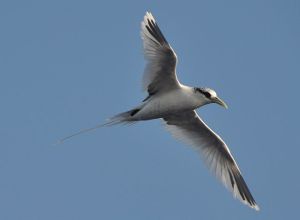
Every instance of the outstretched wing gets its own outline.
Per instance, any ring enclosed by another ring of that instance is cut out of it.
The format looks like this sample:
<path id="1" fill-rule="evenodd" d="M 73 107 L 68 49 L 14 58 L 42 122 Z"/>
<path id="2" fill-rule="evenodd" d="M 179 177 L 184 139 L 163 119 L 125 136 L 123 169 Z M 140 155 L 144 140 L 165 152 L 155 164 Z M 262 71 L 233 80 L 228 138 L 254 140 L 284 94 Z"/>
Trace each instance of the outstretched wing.
<path id="1" fill-rule="evenodd" d="M 179 83 L 177 79 L 176 73 L 176 69 L 177 57 L 175 53 L 163 35 L 158 26 L 154 18 L 151 13 L 147 12 L 141 24 L 141 36 L 143 40 L 144 53 L 146 58 L 148 62 L 146 66 L 143 78 L 143 88 L 148 91 L 149 95 L 164 91 L 168 91 L 179 87 Z"/>
<path id="2" fill-rule="evenodd" d="M 210 129 L 200 118 L 195 111 L 188 111 L 180 114 L 174 114 L 164 118 L 167 128 L 172 134 L 175 137 L 192 145 L 201 152 L 208 166 L 216 175 L 228 189 L 232 192 L 234 196 L 244 203 L 257 210 L 259 210 L 259 208 L 251 194 L 247 186 L 235 161 L 228 148 L 221 138 Z"/>

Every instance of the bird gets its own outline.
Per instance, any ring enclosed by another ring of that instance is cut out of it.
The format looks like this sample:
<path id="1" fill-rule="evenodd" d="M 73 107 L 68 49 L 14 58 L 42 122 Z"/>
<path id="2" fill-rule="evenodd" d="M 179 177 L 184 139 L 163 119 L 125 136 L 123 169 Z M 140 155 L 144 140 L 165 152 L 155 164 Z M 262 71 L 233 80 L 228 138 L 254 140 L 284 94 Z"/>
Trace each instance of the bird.
<path id="1" fill-rule="evenodd" d="M 109 119 L 107 123 L 83 130 L 60 140 L 62 142 L 74 136 L 106 125 L 129 124 L 141 121 L 160 119 L 164 122 L 166 129 L 176 138 L 194 147 L 202 156 L 208 167 L 233 195 L 243 203 L 258 211 L 259 207 L 253 197 L 245 181 L 237 164 L 225 142 L 213 130 L 208 127 L 197 113 L 196 109 L 208 104 L 215 103 L 227 109 L 226 103 L 220 98 L 214 90 L 206 87 L 193 87 L 184 85 L 179 82 L 176 71 L 177 60 L 177 56 L 175 52 L 164 36 L 151 12 L 147 11 L 141 24 L 141 36 L 143 43 L 144 55 L 147 62 L 143 77 L 143 89 L 149 94 L 139 105 L 129 110 L 116 115 Z"/>

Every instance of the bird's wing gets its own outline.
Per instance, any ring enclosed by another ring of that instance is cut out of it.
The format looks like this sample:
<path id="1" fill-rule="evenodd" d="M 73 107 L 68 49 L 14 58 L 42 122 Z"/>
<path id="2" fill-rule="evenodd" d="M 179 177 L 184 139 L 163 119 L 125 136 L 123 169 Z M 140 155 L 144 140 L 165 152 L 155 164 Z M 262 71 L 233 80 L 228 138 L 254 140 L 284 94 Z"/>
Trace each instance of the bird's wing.
<path id="1" fill-rule="evenodd" d="M 208 166 L 231 192 L 232 191 L 233 195 L 244 203 L 257 210 L 259 210 L 259 208 L 251 194 L 247 186 L 235 161 L 228 148 L 221 138 L 210 129 L 200 118 L 195 111 L 189 111 L 178 114 L 173 114 L 164 118 L 167 128 L 175 138 L 177 138 L 193 146 L 201 152 Z"/>
<path id="2" fill-rule="evenodd" d="M 143 41 L 144 53 L 145 57 L 148 62 L 146 66 L 143 78 L 143 89 L 148 91 L 149 95 L 164 91 L 169 91 L 175 88 L 179 88 L 179 83 L 177 79 L 176 73 L 176 69 L 177 57 L 175 53 L 163 35 L 158 26 L 154 18 L 150 12 L 146 12 L 144 19 L 141 24 L 141 36 Z"/>

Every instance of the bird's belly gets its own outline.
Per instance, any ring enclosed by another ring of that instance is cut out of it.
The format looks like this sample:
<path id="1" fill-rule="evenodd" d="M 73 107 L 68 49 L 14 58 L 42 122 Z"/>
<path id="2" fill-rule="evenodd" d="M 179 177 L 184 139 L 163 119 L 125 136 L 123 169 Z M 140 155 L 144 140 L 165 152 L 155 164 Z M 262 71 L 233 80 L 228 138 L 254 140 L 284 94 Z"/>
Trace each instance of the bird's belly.
<path id="1" fill-rule="evenodd" d="M 179 92 L 175 92 L 177 93 L 165 94 L 158 97 L 155 97 L 152 99 L 137 113 L 136 117 L 140 120 L 148 120 L 157 118 L 161 118 L 168 114 L 175 113 L 188 110 L 193 110 L 198 107 L 196 103 L 186 94 Z"/>

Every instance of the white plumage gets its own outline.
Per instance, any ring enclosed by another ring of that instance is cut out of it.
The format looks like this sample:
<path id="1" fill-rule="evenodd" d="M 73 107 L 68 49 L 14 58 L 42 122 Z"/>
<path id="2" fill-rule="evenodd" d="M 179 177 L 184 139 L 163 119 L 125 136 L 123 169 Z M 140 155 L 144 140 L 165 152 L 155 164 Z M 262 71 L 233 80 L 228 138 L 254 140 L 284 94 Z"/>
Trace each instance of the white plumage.
<path id="1" fill-rule="evenodd" d="M 174 51 L 163 35 L 151 13 L 147 12 L 141 24 L 141 36 L 143 40 L 144 53 L 147 63 L 143 78 L 143 87 L 148 93 L 148 97 L 145 98 L 141 104 L 131 110 L 119 114 L 113 117 L 104 125 L 111 125 L 121 123 L 131 123 L 144 120 L 161 119 L 165 122 L 167 130 L 176 138 L 181 140 L 193 146 L 196 150 L 200 152 L 209 168 L 225 186 L 228 189 L 232 192 L 235 197 L 255 210 L 260 210 L 249 190 L 234 159 L 224 141 L 205 124 L 194 110 L 209 103 L 216 103 L 226 108 L 228 108 L 224 101 L 219 98 L 214 90 L 207 88 L 192 87 L 181 84 L 177 79 L 176 70 L 177 57 Z M 103 125 L 98 126 L 78 132 L 61 140 L 61 142 L 76 135 L 98 128 Z"/>

